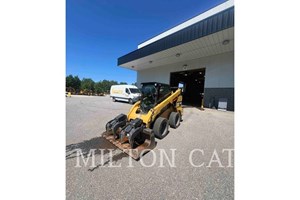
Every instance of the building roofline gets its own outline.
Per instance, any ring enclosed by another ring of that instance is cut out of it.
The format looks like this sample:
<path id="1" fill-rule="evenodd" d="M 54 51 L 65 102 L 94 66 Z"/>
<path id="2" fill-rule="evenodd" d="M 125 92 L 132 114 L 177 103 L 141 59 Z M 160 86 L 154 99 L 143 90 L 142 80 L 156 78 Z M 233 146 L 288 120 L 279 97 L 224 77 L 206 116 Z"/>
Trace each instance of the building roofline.
<path id="1" fill-rule="evenodd" d="M 159 40 L 168 36 L 179 31 L 196 23 L 212 16 L 233 6 L 234 5 L 234 1 L 232 0 L 228 0 L 223 3 L 213 7 L 205 11 L 200 14 L 185 21 L 153 37 L 143 42 L 138 45 L 138 49 L 139 49 L 148 45 Z"/>
<path id="2" fill-rule="evenodd" d="M 155 53 L 160 52 L 173 47 L 192 41 L 206 36 L 229 28 L 234 27 L 234 6 L 231 7 L 205 19 L 198 22 L 170 35 L 141 48 L 133 51 L 129 53 L 118 58 L 117 65 L 120 66 L 124 64 L 147 56 Z"/>

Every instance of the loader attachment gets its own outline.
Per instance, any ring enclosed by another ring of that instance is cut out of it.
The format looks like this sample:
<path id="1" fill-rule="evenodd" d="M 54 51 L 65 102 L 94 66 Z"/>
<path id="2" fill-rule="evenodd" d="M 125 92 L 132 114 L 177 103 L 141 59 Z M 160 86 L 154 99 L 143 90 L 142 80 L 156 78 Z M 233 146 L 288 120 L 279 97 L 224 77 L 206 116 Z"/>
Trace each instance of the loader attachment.
<path id="1" fill-rule="evenodd" d="M 128 142 L 131 140 L 135 141 L 135 139 L 127 136 L 124 137 L 126 138 L 119 139 L 115 139 L 115 138 L 111 131 L 107 131 L 102 134 L 102 138 L 103 137 L 110 142 L 134 159 L 137 160 L 143 155 L 155 148 L 155 138 L 154 134 L 152 130 L 148 128 L 144 128 L 141 133 L 140 132 L 138 137 L 136 134 L 137 140 L 140 144 L 136 144 L 136 142 L 134 146 Z M 134 148 L 131 147 L 133 146 Z"/>
<path id="2" fill-rule="evenodd" d="M 114 136 L 115 139 L 118 139 L 119 135 L 118 135 L 120 128 L 124 127 L 126 124 L 127 120 L 127 116 L 125 114 L 121 114 L 119 115 L 112 120 L 109 121 L 106 125 L 106 132 L 112 132 Z"/>

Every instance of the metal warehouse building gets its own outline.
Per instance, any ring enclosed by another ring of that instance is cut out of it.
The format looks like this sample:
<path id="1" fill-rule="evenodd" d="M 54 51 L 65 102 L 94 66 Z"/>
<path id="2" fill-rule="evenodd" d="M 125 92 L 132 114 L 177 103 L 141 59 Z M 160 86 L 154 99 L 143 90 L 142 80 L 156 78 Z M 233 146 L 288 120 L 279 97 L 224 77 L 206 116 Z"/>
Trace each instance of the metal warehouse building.
<path id="1" fill-rule="evenodd" d="M 183 97 L 183 103 L 188 105 L 199 106 L 204 98 L 204 107 L 214 107 L 218 108 L 219 102 L 227 103 L 227 110 L 234 110 L 234 5 L 232 0 L 229 0 L 197 16 L 138 45 L 138 49 L 123 56 L 118 59 L 118 65 L 130 69 L 137 71 L 137 83 L 139 87 L 141 82 L 151 82 L 155 81 L 169 84 L 176 88 L 180 82 L 186 88 Z"/>

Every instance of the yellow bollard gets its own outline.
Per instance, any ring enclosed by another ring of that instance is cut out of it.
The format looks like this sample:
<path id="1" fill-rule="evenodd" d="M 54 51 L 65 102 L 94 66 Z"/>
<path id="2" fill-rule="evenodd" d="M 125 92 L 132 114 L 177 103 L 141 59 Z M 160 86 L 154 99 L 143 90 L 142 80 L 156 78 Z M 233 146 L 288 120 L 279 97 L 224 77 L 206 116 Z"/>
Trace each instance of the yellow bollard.
<path id="1" fill-rule="evenodd" d="M 71 92 L 68 92 L 67 96 L 70 97 L 71 97 Z"/>

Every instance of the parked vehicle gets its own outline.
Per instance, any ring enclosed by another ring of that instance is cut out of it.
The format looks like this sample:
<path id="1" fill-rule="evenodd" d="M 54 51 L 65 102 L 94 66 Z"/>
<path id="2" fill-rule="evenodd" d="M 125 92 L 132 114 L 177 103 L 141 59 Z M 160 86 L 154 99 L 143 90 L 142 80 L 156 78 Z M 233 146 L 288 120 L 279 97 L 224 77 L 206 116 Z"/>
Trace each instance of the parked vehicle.
<path id="1" fill-rule="evenodd" d="M 140 100 L 141 94 L 139 90 L 136 86 L 132 85 L 112 85 L 110 89 L 110 97 L 111 97 L 113 101 L 124 101 L 129 103 L 132 104 Z"/>

